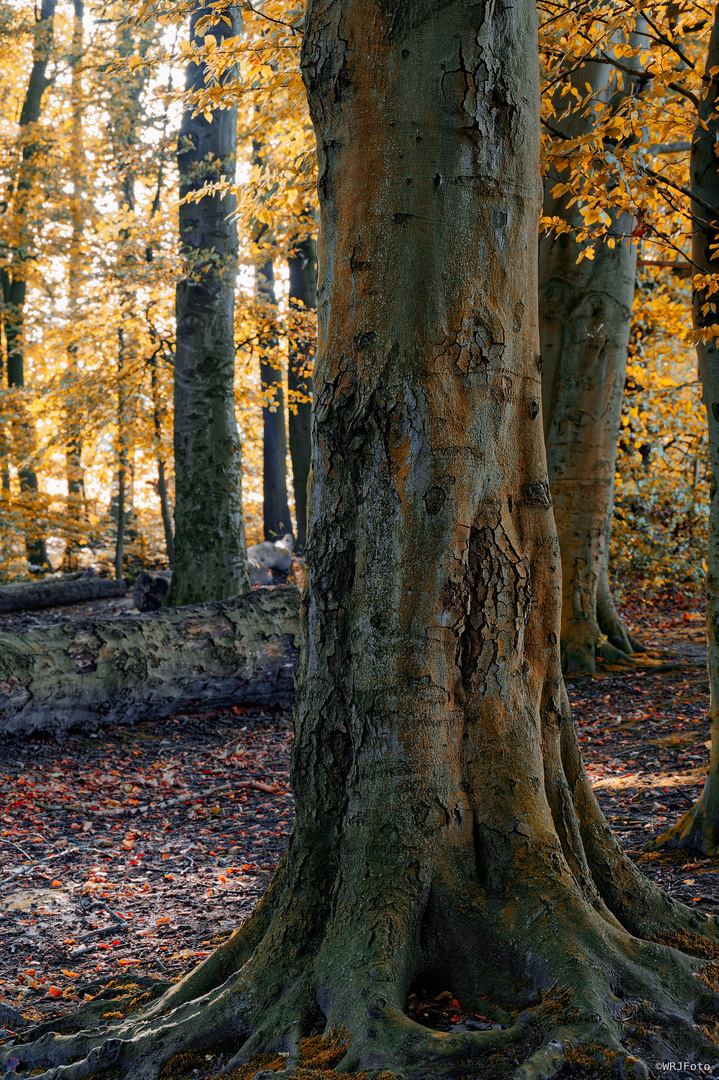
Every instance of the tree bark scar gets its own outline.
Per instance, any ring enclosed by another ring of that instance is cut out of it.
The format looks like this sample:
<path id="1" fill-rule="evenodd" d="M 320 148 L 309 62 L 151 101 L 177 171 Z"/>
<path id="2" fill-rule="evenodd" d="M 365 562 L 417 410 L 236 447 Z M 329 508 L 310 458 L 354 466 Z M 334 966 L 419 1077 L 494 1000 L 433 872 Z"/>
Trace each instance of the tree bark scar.
<path id="1" fill-rule="evenodd" d="M 79 632 L 64 653 L 72 660 L 77 674 L 88 674 L 97 670 L 97 656 L 102 644 L 101 640 L 95 633 Z"/>

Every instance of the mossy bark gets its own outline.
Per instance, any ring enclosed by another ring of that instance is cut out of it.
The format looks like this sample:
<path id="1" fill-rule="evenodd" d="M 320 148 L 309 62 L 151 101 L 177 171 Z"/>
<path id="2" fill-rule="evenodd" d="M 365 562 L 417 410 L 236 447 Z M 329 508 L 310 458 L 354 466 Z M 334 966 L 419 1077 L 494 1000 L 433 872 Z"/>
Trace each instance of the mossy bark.
<path id="1" fill-rule="evenodd" d="M 291 586 L 260 590 L 231 600 L 147 614 L 93 619 L 68 619 L 47 627 L 12 633 L 0 633 L 0 733 L 38 730 L 93 729 L 115 723 L 172 715 L 184 709 L 206 703 L 215 707 L 244 703 L 289 707 L 292 700 L 299 639 L 298 611 L 299 601 L 297 589 Z"/>
<path id="2" fill-rule="evenodd" d="M 249 591 L 242 508 L 241 451 L 235 413 L 234 384 L 234 297 L 238 237 L 230 218 L 235 202 L 230 196 L 206 195 L 199 201 L 180 205 L 180 236 L 188 274 L 176 289 L 177 340 L 174 373 L 175 523 L 173 576 L 168 603 L 178 605 L 223 599 Z M 235 177 L 236 109 L 218 109 L 209 120 L 191 107 L 184 112 L 178 146 L 181 198 L 191 194 L 209 182 Z M 228 8 L 221 19 L 206 31 L 219 41 L 239 34 L 239 16 L 236 8 Z M 190 40 L 201 45 L 195 30 L 200 17 L 217 15 L 211 5 L 196 4 L 190 19 Z M 205 86 L 205 66 L 188 65 L 187 90 L 199 90 Z"/>
<path id="3" fill-rule="evenodd" d="M 21 582 L 0 586 L 0 612 L 35 610 L 85 602 L 98 599 L 125 596 L 127 590 L 124 582 L 98 577 L 91 572 L 81 571 L 59 578 L 49 578 L 27 583 Z"/>
<path id="4" fill-rule="evenodd" d="M 704 289 L 695 287 L 693 295 L 693 322 L 695 331 L 700 335 L 697 352 L 703 399 L 708 425 L 711 474 L 706 594 L 707 654 L 710 693 L 711 745 L 709 772 L 699 801 L 673 826 L 649 845 L 650 850 L 680 848 L 715 856 L 719 853 L 719 493 L 717 485 L 719 477 L 719 343 L 717 338 L 701 332 L 717 323 L 716 298 Z M 719 162 L 714 151 L 719 135 L 719 79 L 715 71 L 719 65 L 719 8 L 716 8 L 707 54 L 705 70 L 709 73 L 698 111 L 698 122 L 691 145 L 690 168 L 691 193 L 697 199 L 692 204 L 692 260 L 704 275 L 719 275 L 719 257 L 716 246 L 719 241 Z"/>
<path id="5" fill-rule="evenodd" d="M 560 179 L 556 174 L 546 180 L 544 215 L 560 217 L 571 226 L 571 233 L 545 234 L 540 238 L 539 281 L 543 411 L 549 476 L 562 560 L 562 661 L 565 672 L 594 671 L 601 638 L 606 659 L 616 659 L 633 653 L 632 643 L 617 614 L 610 593 L 608 574 L 610 525 L 614 501 L 614 477 L 635 282 L 636 246 L 628 237 L 633 227 L 631 215 L 614 213 L 607 234 L 614 246 L 605 241 L 594 245 L 594 258 L 577 261 L 589 244 L 576 242 L 574 235 L 584 224 L 579 203 L 570 204 L 569 193 L 554 198 L 550 192 Z M 584 95 L 586 83 L 597 93 L 608 92 L 614 75 L 608 67 L 587 63 L 569 77 Z M 595 123 L 593 113 L 578 110 L 561 124 L 569 137 L 582 136 Z"/>
<path id="6" fill-rule="evenodd" d="M 675 903 L 644 879 L 620 849 L 600 813 L 580 757 L 561 675 L 559 558 L 540 425 L 535 232 L 540 204 L 536 11 L 532 0 L 503 5 L 417 0 L 390 5 L 366 0 L 309 0 L 302 63 L 318 143 L 321 210 L 313 459 L 292 780 L 297 816 L 287 852 L 256 912 L 228 942 L 144 1012 L 113 1027 L 65 1037 L 49 1034 L 10 1050 L 27 1069 L 64 1063 L 63 1080 L 118 1065 L 134 1080 L 155 1080 L 164 1062 L 183 1049 L 221 1046 L 234 1055 L 224 1073 L 269 1049 L 288 1052 L 287 1076 L 299 1065 L 302 1035 L 344 1027 L 350 1038 L 338 1070 L 437 1078 L 470 1074 L 493 1079 L 503 1070 L 520 1080 L 554 1077 L 577 1047 L 619 1078 L 649 1076 L 634 1048 L 657 1057 L 659 1044 L 691 1060 L 716 1061 L 716 1047 L 695 1028 L 695 1013 L 719 999 L 694 973 L 702 962 L 650 938 L 682 931 L 718 948 L 716 924 Z M 507 1030 L 435 1033 L 404 1015 L 409 992 L 450 988 L 468 1011 L 483 1013 L 486 1001 L 514 1010 Z M 641 1033 L 649 1011 L 661 1034 Z M 543 1003 L 516 1012 L 519 999 Z"/>

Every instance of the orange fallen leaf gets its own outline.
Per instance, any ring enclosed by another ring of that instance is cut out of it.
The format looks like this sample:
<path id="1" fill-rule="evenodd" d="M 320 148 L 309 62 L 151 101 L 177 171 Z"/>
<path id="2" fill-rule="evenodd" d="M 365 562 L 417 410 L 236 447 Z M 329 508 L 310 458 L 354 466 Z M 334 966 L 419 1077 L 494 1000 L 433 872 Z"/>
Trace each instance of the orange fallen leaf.
<path id="1" fill-rule="evenodd" d="M 136 962 L 135 960 L 129 959 L 119 958 L 118 963 L 122 966 L 127 966 L 132 964 Z"/>
<path id="2" fill-rule="evenodd" d="M 62 969 L 62 974 L 69 978 L 73 979 L 77 979 L 81 977 L 80 974 L 70 971 L 71 970 Z"/>
<path id="3" fill-rule="evenodd" d="M 53 888 L 57 888 L 62 886 L 62 882 L 59 880 L 55 880 L 51 883 Z"/>
<path id="4" fill-rule="evenodd" d="M 55 986 L 49 986 L 47 989 L 47 994 L 52 997 L 55 998 L 62 996 L 62 990 Z"/>
<path id="5" fill-rule="evenodd" d="M 171 922 L 171 918 L 168 916 L 164 916 L 156 920 L 156 925 L 162 925 L 167 924 Z"/>

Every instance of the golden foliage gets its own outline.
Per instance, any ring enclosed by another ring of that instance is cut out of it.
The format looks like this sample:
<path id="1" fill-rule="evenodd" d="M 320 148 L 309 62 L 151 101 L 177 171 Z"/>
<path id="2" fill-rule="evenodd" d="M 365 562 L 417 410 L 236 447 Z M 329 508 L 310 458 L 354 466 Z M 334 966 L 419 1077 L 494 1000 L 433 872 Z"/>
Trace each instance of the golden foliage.
<path id="1" fill-rule="evenodd" d="M 172 502 L 172 373 L 174 342 L 174 285 L 183 271 L 178 248 L 176 138 L 182 106 L 210 115 L 220 108 L 238 107 L 238 163 L 235 193 L 241 268 L 236 316 L 236 404 L 243 445 L 244 495 L 248 542 L 262 539 L 262 398 L 258 368 L 261 354 L 284 372 L 292 349 L 312 357 L 314 314 L 289 310 L 284 283 L 272 311 L 256 300 L 252 270 L 271 256 L 277 268 L 316 227 L 316 158 L 299 66 L 304 4 L 290 0 L 244 0 L 240 34 L 221 41 L 212 29 L 226 18 L 232 0 L 216 0 L 198 27 L 200 42 L 191 46 L 185 30 L 192 0 L 88 0 L 82 27 L 73 22 L 71 5 L 58 5 L 49 50 L 55 76 L 45 92 L 37 123 L 19 124 L 38 33 L 33 5 L 27 0 L 0 10 L 7 106 L 0 117 L 0 181 L 7 196 L 0 206 L 0 278 L 4 281 L 0 324 L 0 581 L 28 572 L 28 544 L 49 536 L 55 564 L 69 570 L 87 562 L 108 570 L 113 562 L 119 463 L 126 460 L 129 514 L 124 572 L 167 561 L 157 485 L 162 462 Z M 575 228 L 559 217 L 543 218 L 541 227 L 574 232 L 582 258 L 593 259 L 597 244 L 618 242 L 608 231 L 614 212 L 623 211 L 642 265 L 617 474 L 617 511 L 611 548 L 618 578 L 641 572 L 648 584 L 703 578 L 707 489 L 705 422 L 694 374 L 690 306 L 692 286 L 714 305 L 719 283 L 691 266 L 687 151 L 708 77 L 703 68 L 709 17 L 687 0 L 646 4 L 603 0 L 586 9 L 564 0 L 539 0 L 543 160 L 548 189 L 580 207 L 581 224 Z M 14 330 L 20 330 L 25 386 L 9 384 L 8 361 Z M 183 93 L 183 70 L 191 59 L 206 64 L 206 86 L 194 94 Z M 11 301 L 9 286 L 22 278 L 28 290 L 22 311 Z M 577 135 L 572 120 L 582 115 L 592 121 Z M 37 476 L 37 492 L 24 479 L 29 470 Z"/>

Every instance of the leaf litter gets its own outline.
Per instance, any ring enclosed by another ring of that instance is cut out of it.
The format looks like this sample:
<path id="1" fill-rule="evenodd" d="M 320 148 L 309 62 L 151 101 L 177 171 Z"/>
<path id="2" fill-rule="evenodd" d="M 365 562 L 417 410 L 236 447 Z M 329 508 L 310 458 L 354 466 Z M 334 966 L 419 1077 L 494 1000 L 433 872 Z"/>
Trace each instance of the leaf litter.
<path id="1" fill-rule="evenodd" d="M 288 787 L 291 717 L 287 714 L 235 707 L 116 727 L 98 733 L 5 740 L 0 775 L 0 857 L 0 1037 L 12 1042 L 13 1027 L 66 1015 L 81 1001 L 100 994 L 112 998 L 128 986 L 151 991 L 154 982 L 182 977 L 248 916 L 261 897 L 287 841 L 294 813 Z M 653 648 L 676 644 L 685 657 L 657 669 L 610 670 L 572 680 L 568 688 L 583 755 L 602 809 L 626 850 L 646 874 L 677 898 L 711 915 L 719 911 L 719 863 L 684 853 L 644 854 L 643 846 L 687 810 L 699 796 L 708 764 L 708 686 L 703 660 L 705 645 L 702 611 L 643 606 L 623 611 L 632 627 Z M 450 987 L 440 991 L 418 988 L 407 1003 L 408 1014 L 426 1026 L 443 1031 L 484 1030 L 505 1026 L 514 1018 L 489 997 L 479 1013 L 465 1011 Z M 220 1061 L 192 1062 L 194 1076 L 209 1075 Z M 264 1068 L 281 1068 L 282 1061 L 268 1060 Z"/>

